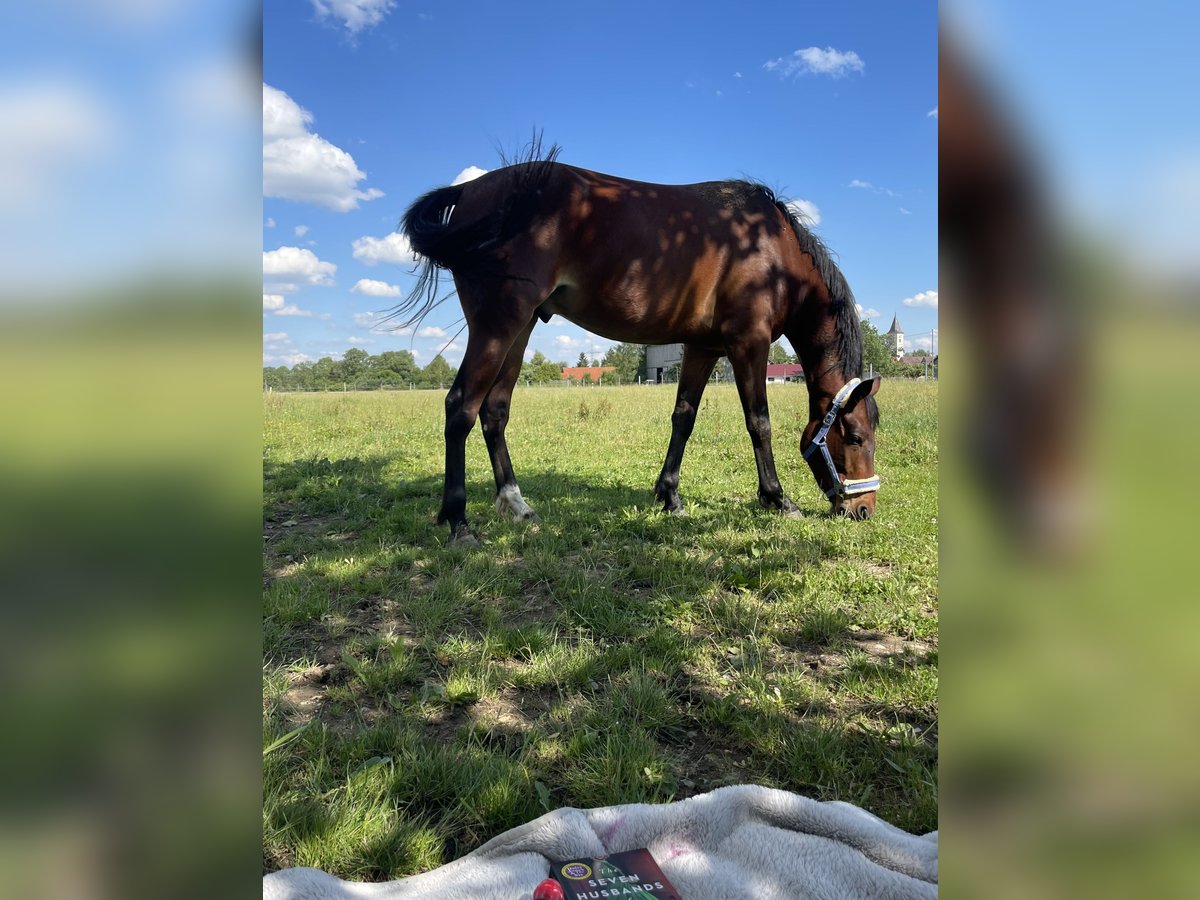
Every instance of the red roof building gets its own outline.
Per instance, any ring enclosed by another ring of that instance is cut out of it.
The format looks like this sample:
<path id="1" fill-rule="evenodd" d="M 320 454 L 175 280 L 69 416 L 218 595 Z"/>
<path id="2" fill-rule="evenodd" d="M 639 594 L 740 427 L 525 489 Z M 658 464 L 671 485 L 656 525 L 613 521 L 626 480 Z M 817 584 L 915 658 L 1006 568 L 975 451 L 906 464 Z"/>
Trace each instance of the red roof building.
<path id="1" fill-rule="evenodd" d="M 775 382 L 800 381 L 804 381 L 803 370 L 803 366 L 799 364 L 768 364 L 766 368 L 766 381 L 769 383 Z"/>
<path id="2" fill-rule="evenodd" d="M 590 376 L 592 383 L 600 383 L 603 375 L 616 371 L 616 367 L 610 366 L 590 366 L 586 367 L 564 367 L 562 371 L 562 380 L 572 380 L 583 381 L 585 375 Z"/>

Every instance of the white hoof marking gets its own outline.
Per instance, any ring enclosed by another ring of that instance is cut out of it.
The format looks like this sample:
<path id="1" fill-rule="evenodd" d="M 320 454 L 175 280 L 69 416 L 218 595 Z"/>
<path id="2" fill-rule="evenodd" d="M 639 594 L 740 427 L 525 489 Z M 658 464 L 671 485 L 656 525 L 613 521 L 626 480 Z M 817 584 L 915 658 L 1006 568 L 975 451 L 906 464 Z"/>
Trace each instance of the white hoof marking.
<path id="1" fill-rule="evenodd" d="M 513 520 L 517 522 L 537 517 L 534 511 L 523 499 L 519 488 L 515 485 L 510 485 L 501 489 L 496 498 L 495 505 L 498 514 L 503 515 L 507 509 Z"/>

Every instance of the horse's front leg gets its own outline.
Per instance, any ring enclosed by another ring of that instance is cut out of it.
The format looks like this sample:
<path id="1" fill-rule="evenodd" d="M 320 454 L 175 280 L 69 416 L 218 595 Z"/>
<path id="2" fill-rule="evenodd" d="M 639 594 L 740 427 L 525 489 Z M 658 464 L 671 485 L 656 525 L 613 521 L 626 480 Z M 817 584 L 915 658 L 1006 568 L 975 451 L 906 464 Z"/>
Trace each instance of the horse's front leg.
<path id="1" fill-rule="evenodd" d="M 716 352 L 685 347 L 682 360 L 676 402 L 672 417 L 672 433 L 663 467 L 655 487 L 655 497 L 664 504 L 664 511 L 675 514 L 684 514 L 684 508 L 678 490 L 682 458 L 688 440 L 693 429 L 701 398 L 709 377 L 719 357 Z"/>
<path id="2" fill-rule="evenodd" d="M 789 516 L 799 516 L 799 509 L 785 494 L 777 476 L 772 449 L 772 432 L 766 393 L 766 363 L 770 344 L 769 340 L 743 343 L 728 347 L 747 426 L 754 451 L 759 482 L 758 497 L 761 505 L 769 509 L 777 509 Z"/>
<path id="3" fill-rule="evenodd" d="M 497 494 L 495 504 L 498 515 L 510 514 L 514 521 L 537 520 L 536 512 L 523 500 L 516 478 L 505 439 L 512 392 L 519 376 L 527 343 L 536 322 L 535 318 L 514 341 L 481 410 L 481 425 L 495 477 Z"/>

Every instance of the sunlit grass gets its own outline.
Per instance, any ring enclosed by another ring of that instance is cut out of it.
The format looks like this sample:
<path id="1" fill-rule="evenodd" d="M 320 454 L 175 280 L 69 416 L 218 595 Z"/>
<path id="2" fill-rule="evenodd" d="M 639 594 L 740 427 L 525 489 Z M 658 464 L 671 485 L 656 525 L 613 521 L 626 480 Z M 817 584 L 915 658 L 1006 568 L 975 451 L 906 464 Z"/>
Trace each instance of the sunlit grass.
<path id="1" fill-rule="evenodd" d="M 264 748 L 305 725 L 264 759 L 264 865 L 316 865 L 347 878 L 396 878 L 446 862 L 549 808 L 674 800 L 730 783 L 756 782 L 823 799 L 847 799 L 912 832 L 937 828 L 937 385 L 886 382 L 876 464 L 883 481 L 876 518 L 865 524 L 831 519 L 797 447 L 807 403 L 802 386 L 769 388 L 779 476 L 804 516 L 788 520 L 758 507 L 753 458 L 736 393 L 728 386 L 709 387 L 684 461 L 681 488 L 689 517 L 662 516 L 651 496 L 669 434 L 673 390 L 664 387 L 517 389 L 507 437 L 524 495 L 542 517 L 538 524 L 514 524 L 493 513 L 491 468 L 477 431 L 468 443 L 468 514 L 485 544 L 477 549 L 448 548 L 434 518 L 441 494 L 442 394 L 435 392 L 266 396 L 265 451 Z"/>

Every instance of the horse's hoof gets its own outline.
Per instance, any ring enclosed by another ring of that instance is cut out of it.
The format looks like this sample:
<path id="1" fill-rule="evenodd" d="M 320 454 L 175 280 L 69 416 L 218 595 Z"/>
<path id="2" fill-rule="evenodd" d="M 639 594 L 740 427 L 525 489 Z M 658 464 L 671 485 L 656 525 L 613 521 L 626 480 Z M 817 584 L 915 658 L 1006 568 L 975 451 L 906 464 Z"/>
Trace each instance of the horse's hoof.
<path id="1" fill-rule="evenodd" d="M 471 531 L 468 526 L 462 525 L 453 531 L 448 542 L 447 546 L 454 547 L 476 547 L 481 546 L 481 542 Z"/>

